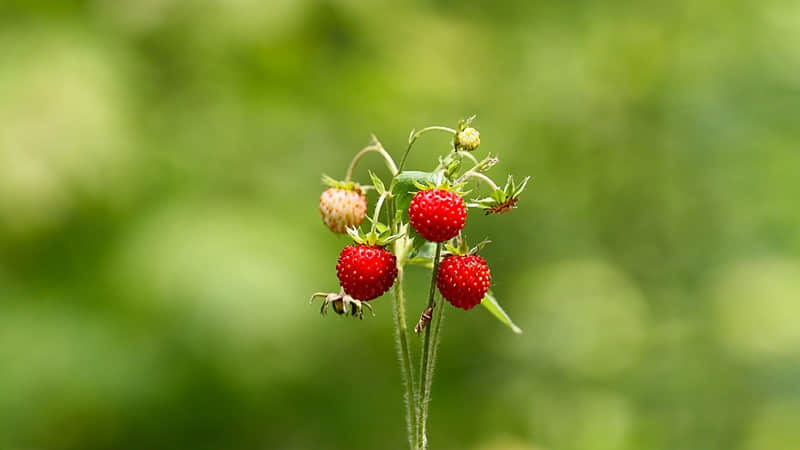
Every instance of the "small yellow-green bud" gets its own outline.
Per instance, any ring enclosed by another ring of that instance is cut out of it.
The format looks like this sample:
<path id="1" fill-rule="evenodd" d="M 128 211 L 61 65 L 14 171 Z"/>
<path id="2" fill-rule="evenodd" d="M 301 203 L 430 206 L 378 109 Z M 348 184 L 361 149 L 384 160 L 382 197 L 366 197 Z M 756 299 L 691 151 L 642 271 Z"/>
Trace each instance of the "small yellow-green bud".
<path id="1" fill-rule="evenodd" d="M 457 150 L 462 150 L 471 151 L 475 150 L 480 144 L 480 133 L 476 129 L 471 127 L 467 127 L 460 131 L 456 136 L 455 142 Z"/>

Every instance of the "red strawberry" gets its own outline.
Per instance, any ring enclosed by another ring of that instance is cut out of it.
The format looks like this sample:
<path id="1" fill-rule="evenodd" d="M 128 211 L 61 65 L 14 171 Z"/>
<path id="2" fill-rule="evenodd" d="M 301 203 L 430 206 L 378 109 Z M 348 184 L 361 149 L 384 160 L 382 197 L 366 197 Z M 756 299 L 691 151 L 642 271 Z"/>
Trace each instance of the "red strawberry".
<path id="1" fill-rule="evenodd" d="M 452 255 L 446 257 L 441 261 L 436 278 L 437 286 L 445 299 L 449 301 L 453 306 L 468 310 L 480 303 L 490 287 L 491 281 L 491 273 L 486 261 L 479 255 L 458 256 Z"/>
<path id="2" fill-rule="evenodd" d="M 321 196 L 319 202 L 319 208 L 324 224 L 335 233 L 345 233 L 347 227 L 358 227 L 364 220 L 367 206 L 365 197 L 359 189 L 352 190 L 332 187 L 325 190 Z"/>
<path id="3" fill-rule="evenodd" d="M 339 255 L 337 267 L 337 275 L 341 285 L 345 292 L 355 299 L 363 301 L 368 301 L 379 297 L 392 286 L 397 275 L 396 256 L 379 246 L 360 244 L 345 247 Z"/>
<path id="4" fill-rule="evenodd" d="M 417 192 L 412 199 L 408 212 L 411 225 L 424 239 L 434 242 L 441 242 L 446 241 L 456 236 L 460 230 L 464 227 L 467 213 L 466 207 L 462 198 L 454 192 L 442 189 L 430 189 Z"/>

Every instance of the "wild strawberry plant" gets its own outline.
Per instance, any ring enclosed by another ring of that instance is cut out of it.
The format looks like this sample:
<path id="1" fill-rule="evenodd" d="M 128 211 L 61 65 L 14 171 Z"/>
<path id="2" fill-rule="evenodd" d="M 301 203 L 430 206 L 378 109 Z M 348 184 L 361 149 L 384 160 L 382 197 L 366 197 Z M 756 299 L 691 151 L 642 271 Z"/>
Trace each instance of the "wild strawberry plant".
<path id="1" fill-rule="evenodd" d="M 427 417 L 444 305 L 438 306 L 437 288 L 443 298 L 455 307 L 468 310 L 480 304 L 516 333 L 521 332 L 500 306 L 491 292 L 491 271 L 486 261 L 478 253 L 489 241 L 485 240 L 470 249 L 463 232 L 467 219 L 467 208 L 476 208 L 488 215 L 502 215 L 514 209 L 529 179 L 525 178 L 518 184 L 511 175 L 502 189 L 485 173 L 498 163 L 498 158 L 488 155 L 480 160 L 472 154 L 480 145 L 480 134 L 471 124 L 474 117 L 460 121 L 456 129 L 434 125 L 411 133 L 399 167 L 376 137 L 372 136 L 372 143 L 354 155 L 343 182 L 324 176 L 323 181 L 329 186 L 320 197 L 319 208 L 323 222 L 334 233 L 347 233 L 355 242 L 341 250 L 336 267 L 340 288 L 338 292 L 317 292 L 310 299 L 323 298 L 321 312 L 324 316 L 329 307 L 339 314 L 363 318 L 363 307 L 373 310 L 369 303 L 393 288 L 395 330 L 398 354 L 406 392 L 405 399 L 408 440 L 412 450 L 428 449 Z M 419 367 L 413 362 L 406 315 L 407 305 L 403 287 L 405 265 L 419 265 L 431 270 L 430 289 L 426 304 L 413 303 L 413 307 L 421 309 L 420 318 L 413 330 L 423 335 L 419 351 Z M 405 171 L 405 161 L 415 142 L 431 130 L 452 135 L 446 153 L 438 157 L 438 163 L 432 171 Z M 389 184 L 370 172 L 370 183 L 362 185 L 352 180 L 353 170 L 364 155 L 374 152 L 382 156 L 391 174 Z M 378 196 L 366 231 L 361 228 L 367 209 L 365 190 L 375 190 Z M 489 188 L 488 196 L 464 201 L 468 194 Z"/>

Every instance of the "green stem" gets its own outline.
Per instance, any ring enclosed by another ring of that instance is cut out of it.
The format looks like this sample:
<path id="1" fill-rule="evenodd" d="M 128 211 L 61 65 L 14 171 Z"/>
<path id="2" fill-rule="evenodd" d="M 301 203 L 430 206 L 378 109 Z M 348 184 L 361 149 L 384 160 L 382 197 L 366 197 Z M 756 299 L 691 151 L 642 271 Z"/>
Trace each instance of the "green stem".
<path id="1" fill-rule="evenodd" d="M 347 170 L 345 181 L 350 181 L 354 170 L 357 164 L 363 156 L 370 152 L 377 152 L 384 158 L 385 162 L 393 177 L 399 172 L 393 160 L 373 134 L 373 144 L 364 148 L 354 156 Z"/>
<path id="2" fill-rule="evenodd" d="M 438 309 L 430 326 L 431 332 L 431 348 L 429 352 L 429 360 L 427 364 L 427 374 L 422 388 L 421 410 L 419 422 L 421 427 L 419 433 L 421 440 L 418 444 L 420 449 L 424 450 L 428 450 L 428 437 L 427 430 L 428 410 L 430 399 L 434 369 L 436 364 L 439 341 L 439 333 L 443 317 L 444 303 Z"/>
<path id="3" fill-rule="evenodd" d="M 479 172 L 473 171 L 475 170 L 470 170 L 462 175 L 456 183 L 460 183 L 468 178 L 476 178 L 486 182 L 493 190 L 499 190 L 499 186 L 489 177 Z"/>
<path id="4" fill-rule="evenodd" d="M 385 199 L 388 194 L 388 191 L 381 194 L 375 206 L 372 220 L 372 224 L 370 233 L 375 233 L 377 225 L 379 218 L 380 211 L 383 203 Z"/>
<path id="5" fill-rule="evenodd" d="M 395 234 L 395 225 L 393 222 L 393 213 L 394 209 L 393 208 L 393 203 L 391 200 L 386 206 L 386 222 L 390 227 L 392 234 Z"/>
<path id="6" fill-rule="evenodd" d="M 427 132 L 437 130 L 446 132 L 454 135 L 458 134 L 456 130 L 447 127 L 437 126 L 430 126 L 432 127 L 427 127 L 415 132 L 413 131 L 409 138 L 408 145 L 402 158 L 397 173 L 401 173 L 404 167 L 409 153 L 415 141 L 421 136 Z"/>
<path id="7" fill-rule="evenodd" d="M 397 234 L 399 225 L 395 219 L 396 211 L 396 204 L 394 199 L 391 199 L 387 205 L 387 224 L 390 224 L 392 234 Z M 393 188 L 390 184 L 390 190 Z M 405 241 L 405 239 L 402 240 Z"/>
<path id="8" fill-rule="evenodd" d="M 471 160 L 476 167 L 479 163 L 479 161 L 471 153 L 466 151 L 463 151 L 459 153 Z"/>
<path id="9" fill-rule="evenodd" d="M 405 391 L 404 396 L 406 411 L 405 417 L 410 448 L 413 450 L 416 445 L 416 400 L 414 395 L 415 387 L 415 383 L 409 345 L 405 309 L 405 302 L 403 286 L 404 270 L 402 266 L 398 266 L 398 273 L 394 288 L 395 309 L 394 316 L 398 357 L 400 361 Z"/>
<path id="10" fill-rule="evenodd" d="M 425 403 L 429 400 L 430 394 L 428 377 L 433 375 L 429 367 L 432 369 L 431 354 L 431 327 L 426 327 L 421 358 L 421 362 L 420 381 L 418 385 L 417 404 L 417 419 L 416 428 L 418 449 L 427 449 L 427 444 L 426 423 L 427 417 L 427 406 Z M 442 244 L 437 243 L 434 259 L 428 301 L 428 307 L 435 307 L 436 278 L 441 254 Z M 436 315 L 440 316 L 441 312 Z"/>
<path id="11" fill-rule="evenodd" d="M 427 436 L 420 436 L 420 422 L 423 412 L 427 421 L 427 407 L 421 408 L 419 401 L 425 393 L 429 399 L 431 383 L 424 378 L 432 375 L 433 364 L 429 364 L 430 356 L 435 356 L 436 348 L 431 353 L 430 338 L 430 327 L 426 328 L 424 345 L 422 355 L 422 364 L 419 383 L 415 383 L 413 374 L 414 368 L 408 343 L 408 335 L 405 314 L 405 302 L 402 285 L 404 260 L 398 262 L 398 277 L 395 284 L 395 322 L 398 345 L 398 353 L 401 363 L 405 383 L 406 395 L 406 418 L 409 436 L 409 443 L 413 450 L 422 445 L 427 449 Z M 445 132 L 455 135 L 458 131 L 445 127 L 431 126 L 412 133 L 401 161 L 399 167 L 392 168 L 392 182 L 403 171 L 410 151 L 417 139 L 427 132 L 436 130 Z M 442 245 L 438 242 L 434 261 L 428 307 L 434 306 L 435 282 Z M 391 201 L 387 207 L 391 220 L 392 233 L 396 233 L 398 225 L 394 219 L 394 205 Z M 435 338 L 438 343 L 438 323 L 441 319 L 441 311 L 436 316 L 437 324 Z M 376 146 L 381 144 L 375 139 Z M 353 170 L 347 170 L 349 175 Z M 422 388 L 427 385 L 427 389 Z"/>

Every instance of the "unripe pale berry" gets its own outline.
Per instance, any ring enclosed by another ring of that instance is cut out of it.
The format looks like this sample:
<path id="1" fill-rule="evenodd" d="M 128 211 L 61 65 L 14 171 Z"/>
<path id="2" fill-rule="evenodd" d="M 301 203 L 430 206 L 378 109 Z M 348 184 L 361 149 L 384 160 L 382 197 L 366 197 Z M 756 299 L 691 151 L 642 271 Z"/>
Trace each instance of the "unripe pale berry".
<path id="1" fill-rule="evenodd" d="M 473 150 L 477 149 L 480 144 L 480 133 L 476 129 L 471 127 L 467 127 L 460 131 L 456 136 L 455 140 L 456 148 L 459 150 L 473 151 Z"/>
<path id="2" fill-rule="evenodd" d="M 319 200 L 319 210 L 321 214 L 323 222 L 331 231 L 341 234 L 346 232 L 346 227 L 357 227 L 361 225 L 364 220 L 367 207 L 366 198 L 360 191 L 331 187 L 324 191 Z"/>

